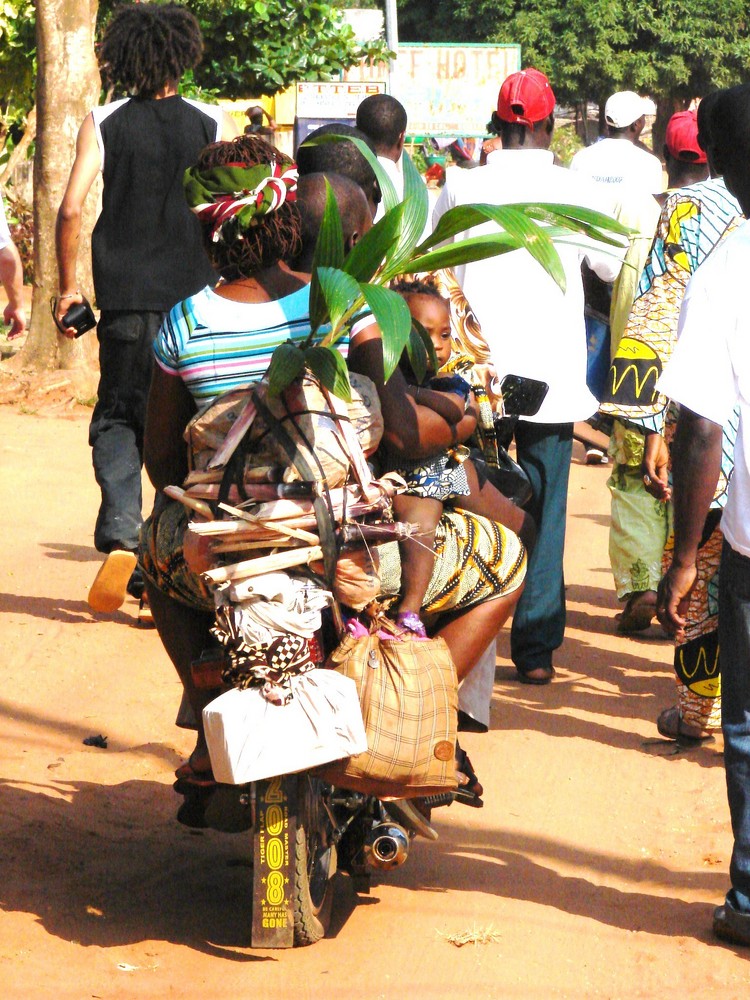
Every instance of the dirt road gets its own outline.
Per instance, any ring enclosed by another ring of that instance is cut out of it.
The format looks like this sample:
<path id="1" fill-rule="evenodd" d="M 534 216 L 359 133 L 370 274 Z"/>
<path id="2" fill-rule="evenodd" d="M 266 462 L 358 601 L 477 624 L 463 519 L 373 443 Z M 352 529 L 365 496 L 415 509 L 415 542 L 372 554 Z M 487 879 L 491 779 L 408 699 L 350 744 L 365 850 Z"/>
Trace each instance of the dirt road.
<path id="1" fill-rule="evenodd" d="M 487 790 L 484 810 L 454 806 L 436 813 L 440 842 L 415 841 L 408 863 L 358 899 L 344 879 L 337 898 L 332 935 L 316 946 L 291 952 L 252 952 L 249 943 L 251 877 L 246 836 L 190 831 L 176 824 L 172 772 L 190 746 L 190 737 L 173 726 L 179 688 L 154 632 L 137 629 L 133 601 L 109 618 L 90 614 L 84 598 L 99 561 L 91 542 L 97 497 L 86 440 L 86 414 L 37 416 L 3 405 L 0 410 L 0 504 L 4 523 L 0 594 L 3 656 L 0 660 L 0 909 L 0 994 L 8 1000 L 258 997 L 340 1000 L 443 998 L 748 997 L 749 953 L 716 943 L 709 932 L 712 908 L 724 895 L 731 844 L 720 741 L 682 753 L 657 737 L 654 718 L 672 699 L 670 648 L 656 627 L 639 640 L 618 636 L 607 554 L 607 469 L 584 467 L 577 452 L 571 482 L 567 564 L 569 623 L 554 685 L 536 690 L 513 682 L 505 638 L 500 638 L 491 732 L 464 740 Z M 488 942 L 456 948 L 448 938 L 474 930 Z M 109 737 L 107 750 L 83 745 L 83 739 L 100 734 Z"/>

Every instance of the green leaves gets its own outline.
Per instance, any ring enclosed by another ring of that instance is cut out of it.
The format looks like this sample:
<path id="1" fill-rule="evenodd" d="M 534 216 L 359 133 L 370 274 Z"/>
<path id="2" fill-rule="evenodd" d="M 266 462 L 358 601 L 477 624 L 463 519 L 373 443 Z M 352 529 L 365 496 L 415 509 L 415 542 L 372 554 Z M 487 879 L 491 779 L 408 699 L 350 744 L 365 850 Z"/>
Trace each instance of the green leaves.
<path id="1" fill-rule="evenodd" d="M 384 261 L 398 239 L 403 223 L 403 216 L 406 207 L 405 203 L 400 203 L 385 214 L 359 241 L 352 249 L 346 259 L 345 270 L 359 281 L 370 281 Z"/>
<path id="2" fill-rule="evenodd" d="M 306 350 L 304 356 L 305 365 L 322 384 L 337 396 L 348 402 L 351 401 L 351 390 L 346 362 L 343 356 L 333 347 L 316 346 Z"/>
<path id="3" fill-rule="evenodd" d="M 198 18 L 204 38 L 204 58 L 194 73 L 198 87 L 219 91 L 224 98 L 236 99 L 275 93 L 299 81 L 333 80 L 366 55 L 376 60 L 388 58 L 389 51 L 383 39 L 360 45 L 336 4 L 321 2 L 307 3 L 295 0 L 191 0 L 190 9 Z"/>
<path id="4" fill-rule="evenodd" d="M 336 395 L 348 402 L 351 400 L 351 390 L 346 362 L 340 352 L 333 347 L 320 345 L 304 349 L 290 341 L 280 345 L 275 350 L 266 376 L 271 396 L 277 396 L 307 368 L 322 384 Z"/>
<path id="5" fill-rule="evenodd" d="M 305 356 L 302 350 L 296 345 L 289 341 L 278 346 L 274 352 L 266 376 L 268 382 L 270 395 L 276 396 L 303 372 L 305 364 Z"/>
<path id="6" fill-rule="evenodd" d="M 312 273 L 314 277 L 310 290 L 310 311 L 311 329 L 314 333 L 326 320 L 327 312 L 325 299 L 322 294 L 319 282 L 316 278 L 321 268 L 328 267 L 337 268 L 341 266 L 344 256 L 344 242 L 341 221 L 335 197 L 331 187 L 326 179 L 326 204 L 313 258 Z"/>
<path id="7" fill-rule="evenodd" d="M 361 296 L 360 284 L 345 272 L 336 268 L 324 267 L 317 270 L 316 275 L 327 309 L 334 335 L 338 332 L 339 327 L 345 317 L 352 312 Z"/>
<path id="8" fill-rule="evenodd" d="M 408 342 L 412 325 L 411 316 L 405 299 L 399 294 L 379 285 L 370 284 L 362 286 L 362 293 L 381 330 L 383 347 L 384 373 L 386 382 L 395 369 Z"/>
<path id="9" fill-rule="evenodd" d="M 426 226 L 429 203 L 426 187 L 408 154 L 404 151 L 402 155 L 402 168 L 404 176 L 404 204 L 405 208 L 401 230 L 397 243 L 388 257 L 384 270 L 384 279 L 389 279 L 401 273 L 403 266 L 413 255 L 414 249 Z"/>
<path id="10" fill-rule="evenodd" d="M 406 350 L 415 374 L 421 381 L 429 365 L 437 367 L 431 340 L 420 324 L 413 322 L 405 298 L 384 286 L 393 276 L 448 268 L 518 250 L 528 251 L 565 292 L 565 274 L 554 242 L 590 242 L 620 247 L 627 229 L 607 216 L 578 206 L 528 203 L 508 206 L 484 204 L 457 206 L 444 214 L 433 234 L 417 246 L 426 225 L 428 206 L 426 189 L 408 155 L 403 162 L 405 184 L 403 202 L 390 206 L 381 220 L 345 255 L 344 231 L 332 187 L 327 184 L 325 212 L 315 253 L 311 287 L 311 336 L 302 348 L 287 343 L 275 351 L 268 375 L 272 393 L 280 391 L 306 368 L 336 395 L 349 400 L 350 392 L 346 364 L 334 346 L 366 308 L 372 312 L 382 335 L 384 373 L 387 381 Z M 393 186 L 369 148 L 358 139 L 325 134 L 315 142 L 353 141 L 369 162 L 381 182 L 386 205 L 396 198 Z M 487 230 L 437 246 L 488 222 Z"/>
<path id="11" fill-rule="evenodd" d="M 422 383 L 426 376 L 428 369 L 436 373 L 439 367 L 433 343 L 428 333 L 419 321 L 412 317 L 412 327 L 407 345 L 407 351 L 410 364 L 418 383 Z"/>

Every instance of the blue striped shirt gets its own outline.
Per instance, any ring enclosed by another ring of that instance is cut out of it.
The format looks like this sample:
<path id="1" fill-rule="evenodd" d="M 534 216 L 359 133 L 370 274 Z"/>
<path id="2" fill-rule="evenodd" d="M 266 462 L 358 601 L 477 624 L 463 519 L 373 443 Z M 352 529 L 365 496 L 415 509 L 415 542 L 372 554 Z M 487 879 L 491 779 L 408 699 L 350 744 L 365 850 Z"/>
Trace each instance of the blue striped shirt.
<path id="1" fill-rule="evenodd" d="M 292 294 L 271 302 L 261 303 L 236 302 L 219 295 L 209 287 L 174 306 L 165 318 L 154 345 L 157 363 L 168 373 L 181 378 L 199 407 L 226 391 L 261 379 L 268 368 L 275 348 L 286 341 L 300 343 L 310 335 L 309 306 L 309 286 L 304 286 Z M 349 338 L 345 336 L 336 344 L 346 355 Z"/>

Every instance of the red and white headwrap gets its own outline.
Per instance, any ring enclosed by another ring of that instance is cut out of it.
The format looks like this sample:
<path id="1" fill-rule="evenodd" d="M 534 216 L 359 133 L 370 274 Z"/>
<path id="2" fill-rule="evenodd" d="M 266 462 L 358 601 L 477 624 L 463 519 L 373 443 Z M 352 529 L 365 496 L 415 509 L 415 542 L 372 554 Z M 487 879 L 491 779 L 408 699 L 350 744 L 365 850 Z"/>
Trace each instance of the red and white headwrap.
<path id="1" fill-rule="evenodd" d="M 277 210 L 287 201 L 292 202 L 296 200 L 298 173 L 295 163 L 284 166 L 274 161 L 270 164 L 261 164 L 250 167 L 238 163 L 221 165 L 202 171 L 192 167 L 186 172 L 184 182 L 188 203 L 203 225 L 209 226 L 212 242 L 218 242 L 222 237 L 222 229 L 228 221 L 236 219 L 240 230 L 257 224 L 258 218 Z M 236 238 L 237 232 L 233 229 L 232 238 Z"/>

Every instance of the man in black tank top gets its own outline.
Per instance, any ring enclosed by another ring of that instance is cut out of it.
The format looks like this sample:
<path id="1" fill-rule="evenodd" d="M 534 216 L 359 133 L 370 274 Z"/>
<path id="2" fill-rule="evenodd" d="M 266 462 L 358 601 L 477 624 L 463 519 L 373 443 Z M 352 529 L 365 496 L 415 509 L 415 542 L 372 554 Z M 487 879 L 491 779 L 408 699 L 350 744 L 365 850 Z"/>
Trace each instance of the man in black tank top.
<path id="1" fill-rule="evenodd" d="M 231 117 L 214 106 L 182 99 L 176 92 L 180 77 L 201 60 L 202 38 L 196 18 L 182 6 L 140 3 L 123 9 L 110 22 L 99 50 L 103 71 L 110 83 L 132 96 L 95 109 L 83 121 L 77 139 L 76 156 L 58 215 L 56 237 L 59 277 L 58 322 L 73 304 L 83 300 L 75 275 L 82 206 L 100 169 L 103 176 L 102 210 L 92 236 L 94 292 L 101 313 L 98 327 L 100 374 L 98 397 L 89 432 L 95 475 L 102 494 L 94 538 L 96 549 L 108 555 L 89 592 L 89 603 L 96 611 L 113 612 L 123 602 L 127 588 L 136 597 L 142 592 L 135 556 L 142 517 L 141 475 L 145 413 L 153 360 L 152 345 L 164 315 L 173 305 L 216 280 L 202 245 L 199 224 L 186 205 L 182 182 L 185 169 L 194 163 L 200 150 L 213 141 L 232 138 L 238 131 Z M 64 334 L 73 337 L 76 331 L 69 327 Z"/>

